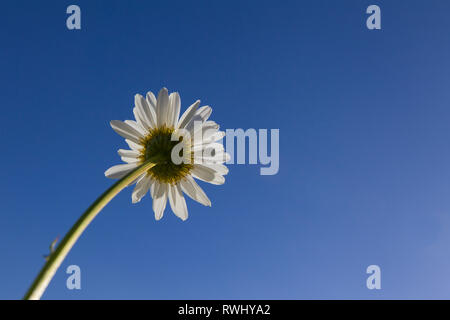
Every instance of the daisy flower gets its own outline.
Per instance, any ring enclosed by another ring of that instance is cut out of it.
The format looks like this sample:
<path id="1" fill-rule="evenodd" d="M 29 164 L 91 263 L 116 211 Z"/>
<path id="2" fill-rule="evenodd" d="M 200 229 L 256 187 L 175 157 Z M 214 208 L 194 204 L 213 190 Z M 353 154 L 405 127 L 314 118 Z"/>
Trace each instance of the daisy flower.
<path id="1" fill-rule="evenodd" d="M 223 163 L 229 160 L 229 155 L 225 152 L 222 144 L 217 142 L 224 137 L 225 133 L 219 130 L 219 125 L 213 121 L 208 120 L 212 112 L 211 107 L 205 105 L 199 108 L 200 100 L 195 101 L 179 118 L 181 102 L 179 94 L 175 91 L 169 95 L 167 89 L 163 87 L 158 94 L 157 99 L 152 92 L 148 92 L 145 98 L 137 93 L 135 97 L 135 105 L 133 112 L 135 119 L 122 121 L 116 120 L 111 121 L 111 126 L 118 134 L 124 138 L 130 149 L 119 149 L 118 153 L 125 164 L 116 165 L 106 170 L 105 176 L 114 179 L 120 179 L 145 162 L 151 160 L 157 164 L 149 169 L 135 180 L 136 185 L 131 196 L 133 203 L 138 203 L 148 191 L 153 199 L 153 209 L 156 220 L 161 220 L 168 200 L 174 214 L 183 220 L 188 219 L 188 211 L 183 193 L 187 195 L 194 200 L 206 206 L 211 206 L 211 202 L 203 190 L 193 178 L 218 185 L 225 183 L 224 175 L 228 174 L 228 169 Z"/>
<path id="2" fill-rule="evenodd" d="M 208 106 L 199 107 L 199 99 L 193 104 L 179 117 L 181 104 L 179 94 L 175 92 L 169 95 L 167 89 L 163 87 L 156 98 L 152 92 L 148 92 L 145 98 L 140 95 L 135 95 L 135 106 L 133 110 L 135 120 L 111 121 L 112 128 L 123 137 L 130 148 L 129 150 L 121 149 L 117 151 L 125 163 L 111 167 L 104 173 L 107 177 L 118 180 L 92 203 L 66 234 L 55 249 L 56 242 L 52 243 L 50 253 L 46 258 L 46 262 L 26 293 L 23 299 L 32 300 L 40 299 L 54 275 L 69 252 L 86 228 L 106 205 L 127 186 L 135 183 L 136 185 L 132 193 L 132 203 L 139 202 L 148 191 L 153 199 L 153 208 L 156 220 L 161 220 L 168 200 L 175 215 L 185 221 L 188 217 L 188 211 L 183 193 L 204 205 L 211 206 L 211 202 L 194 178 L 218 185 L 225 182 L 224 176 L 229 172 L 223 163 L 229 160 L 229 155 L 225 152 L 222 144 L 218 142 L 225 134 L 214 121 L 208 120 L 213 110 Z"/>

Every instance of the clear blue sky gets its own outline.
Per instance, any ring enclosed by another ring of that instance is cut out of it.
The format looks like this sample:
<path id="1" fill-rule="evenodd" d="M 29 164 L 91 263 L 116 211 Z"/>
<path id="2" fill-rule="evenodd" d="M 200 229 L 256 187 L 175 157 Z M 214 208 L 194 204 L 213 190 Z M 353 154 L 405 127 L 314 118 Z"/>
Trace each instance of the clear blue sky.
<path id="1" fill-rule="evenodd" d="M 197 98 L 213 107 L 213 118 L 224 128 L 280 128 L 280 172 L 274 176 L 260 176 L 258 165 L 231 165 L 226 184 L 219 186 L 201 184 L 213 202 L 212 209 L 188 200 L 190 218 L 184 223 L 167 210 L 163 220 L 155 222 L 149 196 L 137 205 L 131 205 L 131 189 L 124 190 L 93 222 L 70 253 L 42 298 L 54 299 L 173 299 L 450 298 L 450 47 L 449 1 L 255 1 L 4 1 L 0 10 L 0 80 L 2 148 L 0 190 L 0 298 L 21 298 L 43 264 L 50 242 L 58 235 L 63 236 L 90 203 L 112 183 L 102 173 L 120 160 L 115 151 L 127 145 L 109 126 L 109 120 L 131 118 L 134 94 L 158 90 L 163 86 L 181 93 L 182 111 Z M 82 31 L 69 31 L 66 27 L 66 7 L 72 3 L 82 7 Z M 366 9 L 369 4 L 379 4 L 382 14 L 382 30 L 370 31 L 365 27 Z M 365 269 L 373 263 L 382 267 L 382 290 L 367 290 Z M 82 290 L 67 291 L 65 269 L 72 264 L 81 266 Z"/>

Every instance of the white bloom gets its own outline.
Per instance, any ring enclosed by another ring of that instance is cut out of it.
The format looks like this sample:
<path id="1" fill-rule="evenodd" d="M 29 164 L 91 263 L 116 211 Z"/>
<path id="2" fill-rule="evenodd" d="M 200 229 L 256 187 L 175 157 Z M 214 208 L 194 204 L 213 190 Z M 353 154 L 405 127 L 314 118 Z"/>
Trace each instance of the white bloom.
<path id="1" fill-rule="evenodd" d="M 175 92 L 169 95 L 167 89 L 163 87 L 156 98 L 152 92 L 148 92 L 146 98 L 138 94 L 135 97 L 135 106 L 133 110 L 135 121 L 131 120 L 120 121 L 116 120 L 111 121 L 112 128 L 124 138 L 131 150 L 119 149 L 118 153 L 126 164 L 122 164 L 111 167 L 105 173 L 106 177 L 118 180 L 150 158 L 158 157 L 157 164 L 139 177 L 136 181 L 136 185 L 132 193 L 132 202 L 137 204 L 149 190 L 153 200 L 153 208 L 156 220 L 161 219 L 168 199 L 173 212 L 184 221 L 188 218 L 188 212 L 183 192 L 193 199 L 206 206 L 211 206 L 211 202 L 199 185 L 195 182 L 194 178 L 214 184 L 221 184 L 225 182 L 224 175 L 228 174 L 228 169 L 223 163 L 229 159 L 229 155 L 224 151 L 222 144 L 216 142 L 223 138 L 225 134 L 214 121 L 207 121 L 213 110 L 208 106 L 199 107 L 199 99 L 193 104 L 179 117 L 181 104 L 179 94 Z M 172 151 L 180 156 L 180 162 L 173 161 Z M 182 152 L 174 151 L 175 146 L 182 147 Z"/>

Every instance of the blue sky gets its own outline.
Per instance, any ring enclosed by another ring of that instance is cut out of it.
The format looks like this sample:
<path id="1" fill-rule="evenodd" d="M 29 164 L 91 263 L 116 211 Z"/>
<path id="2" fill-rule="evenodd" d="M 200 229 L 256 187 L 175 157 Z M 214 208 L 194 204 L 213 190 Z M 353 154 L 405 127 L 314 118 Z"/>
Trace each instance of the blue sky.
<path id="1" fill-rule="evenodd" d="M 131 189 L 124 190 L 92 223 L 67 257 L 42 298 L 51 299 L 335 299 L 450 298 L 450 127 L 449 3 L 445 1 L 230 1 L 6 1 L 0 10 L 0 87 L 2 123 L 0 129 L 3 145 L 0 212 L 0 299 L 20 299 L 45 261 L 42 256 L 55 236 L 63 236 L 90 203 L 112 183 L 102 173 L 120 160 L 115 151 L 127 145 L 109 126 L 110 119 L 131 119 L 134 94 L 158 90 L 164 86 L 181 94 L 182 110 L 198 99 L 214 108 L 212 118 L 224 128 L 280 128 L 280 171 L 274 176 L 259 176 L 259 165 L 231 165 L 226 183 L 220 187 L 201 183 L 213 204 L 210 209 L 188 199 L 190 218 L 184 223 L 167 210 L 162 221 L 155 222 L 148 195 L 137 205 L 131 204 Z M 66 28 L 66 7 L 72 3 L 81 6 L 82 30 L 71 31 Z M 382 30 L 366 29 L 366 9 L 372 3 L 381 7 Z M 72 264 L 80 265 L 82 290 L 67 290 L 65 269 Z M 381 266 L 381 290 L 366 289 L 366 267 L 372 264 Z"/>

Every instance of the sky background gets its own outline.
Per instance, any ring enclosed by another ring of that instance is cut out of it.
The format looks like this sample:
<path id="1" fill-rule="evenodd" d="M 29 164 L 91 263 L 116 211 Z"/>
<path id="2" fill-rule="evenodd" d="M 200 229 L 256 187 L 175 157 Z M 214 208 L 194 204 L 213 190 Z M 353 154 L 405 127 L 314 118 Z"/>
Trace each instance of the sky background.
<path id="1" fill-rule="evenodd" d="M 63 236 L 93 200 L 113 183 L 103 175 L 106 169 L 121 162 L 116 150 L 127 145 L 109 126 L 110 119 L 131 119 L 135 94 L 167 88 L 180 93 L 183 111 L 197 99 L 213 107 L 212 118 L 224 128 L 280 128 L 280 170 L 276 176 L 260 176 L 260 165 L 232 165 L 224 186 L 200 183 L 212 201 L 211 209 L 187 199 L 190 217 L 184 223 L 167 208 L 163 220 L 155 222 L 149 195 L 137 205 L 131 204 L 131 188 L 126 189 L 106 207 L 83 234 L 62 265 L 42 298 L 47 299 L 383 299 L 450 298 L 450 38 L 449 1 L 440 1 L 185 1 L 3 1 L 0 12 L 0 59 L 1 137 L 2 145 L 0 191 L 0 299 L 20 299 L 44 263 L 43 255 L 56 235 Z M 82 30 L 73 31 L 66 29 L 66 7 L 72 4 L 80 5 Z M 372 4 L 381 6 L 382 30 L 367 30 L 365 9 Z M 73 263 L 81 267 L 81 290 L 66 289 L 66 268 Z M 366 289 L 366 267 L 373 264 L 381 266 L 381 290 Z"/>

